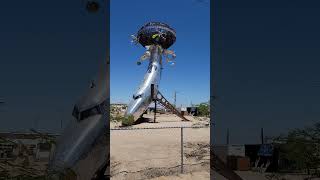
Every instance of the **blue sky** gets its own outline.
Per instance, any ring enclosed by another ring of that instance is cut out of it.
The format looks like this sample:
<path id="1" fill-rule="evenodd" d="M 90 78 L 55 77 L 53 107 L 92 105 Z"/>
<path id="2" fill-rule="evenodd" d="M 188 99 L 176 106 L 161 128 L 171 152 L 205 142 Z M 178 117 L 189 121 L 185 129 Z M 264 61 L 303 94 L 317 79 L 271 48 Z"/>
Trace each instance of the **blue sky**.
<path id="1" fill-rule="evenodd" d="M 227 127 L 230 131 L 230 143 L 259 143 L 260 128 L 264 126 L 265 136 L 275 136 L 294 128 L 301 128 L 319 122 L 320 112 L 320 85 L 319 57 L 320 47 L 320 26 L 318 22 L 320 17 L 320 1 L 272 0 L 265 1 L 247 0 L 231 0 L 227 1 L 216 0 L 213 6 L 214 30 L 213 28 L 214 50 L 213 58 L 214 62 L 213 72 L 216 85 L 215 89 L 217 98 L 216 102 L 215 119 L 216 126 L 211 129 L 216 143 L 225 143 Z"/>
<path id="2" fill-rule="evenodd" d="M 230 129 L 230 143 L 259 143 L 260 128 L 264 127 L 266 136 L 277 135 L 289 129 L 303 127 L 319 121 L 320 111 L 320 73 L 319 69 L 320 35 L 320 26 L 318 22 L 320 15 L 320 2 L 316 1 L 271 0 L 267 1 L 246 0 L 240 1 L 236 0 L 222 1 L 215 1 L 213 10 L 214 26 L 213 32 L 214 40 L 214 67 L 213 72 L 217 99 L 216 103 L 215 126 L 212 130 L 216 143 L 225 143 L 226 128 Z M 6 104 L 0 106 L 0 130 L 17 131 L 35 128 L 45 131 L 59 131 L 61 118 L 64 125 L 72 118 L 71 113 L 75 102 L 82 95 L 101 64 L 106 58 L 107 41 L 106 32 L 106 11 L 96 14 L 89 14 L 84 11 L 85 1 L 67 1 L 62 4 L 58 0 L 44 3 L 29 1 L 20 1 L 18 7 L 15 1 L 4 1 L 0 13 L 1 26 L 0 33 L 1 64 L 0 75 L 0 96 L 5 98 Z M 143 78 L 147 63 L 137 67 L 136 61 L 144 52 L 144 47 L 130 44 L 130 35 L 136 33 L 141 26 L 149 21 L 164 21 L 177 30 L 177 42 L 170 48 L 177 52 L 176 66 L 165 65 L 160 86 L 161 91 L 172 103 L 174 90 L 178 91 L 176 105 L 202 102 L 209 100 L 209 71 L 209 4 L 194 0 L 168 1 L 147 1 L 113 0 L 111 4 L 111 69 L 111 101 L 128 101 Z M 162 9 L 158 13 L 155 9 Z"/>
<path id="3" fill-rule="evenodd" d="M 66 2 L 56 1 L 41 3 L 34 1 L 20 1 L 19 3 L 11 1 L 7 1 L 2 3 L 0 10 L 0 19 L 1 23 L 0 34 L 0 47 L 1 51 L 0 56 L 0 80 L 1 84 L 0 91 L 0 97 L 4 98 L 7 103 L 0 105 L 0 131 L 25 131 L 32 127 L 43 131 L 56 132 L 61 130 L 60 122 L 62 119 L 63 127 L 73 118 L 71 114 L 75 103 L 81 95 L 82 96 L 100 67 L 106 59 L 107 40 L 106 31 L 107 26 L 106 21 L 106 15 L 105 11 L 95 14 L 88 14 L 85 9 L 85 1 L 70 1 Z"/>
<path id="4" fill-rule="evenodd" d="M 198 2 L 194 0 L 177 1 L 167 0 L 160 1 L 144 0 L 133 1 L 121 0 L 111 1 L 110 36 L 110 55 L 111 97 L 111 102 L 123 102 L 128 103 L 136 89 L 142 80 L 148 64 L 148 62 L 144 62 L 141 66 L 137 66 L 136 62 L 145 50 L 141 45 L 136 46 L 132 44 L 130 36 L 135 33 L 146 23 L 152 21 L 158 21 L 166 23 L 176 30 L 177 34 L 177 39 L 175 44 L 170 48 L 176 52 L 177 57 L 175 67 L 164 63 L 164 67 L 160 86 L 160 90 L 166 97 L 169 101 L 173 102 L 174 91 L 177 91 L 177 105 L 190 105 L 191 101 L 194 104 L 208 101 L 210 94 L 210 11 L 210 6 L 208 2 Z"/>

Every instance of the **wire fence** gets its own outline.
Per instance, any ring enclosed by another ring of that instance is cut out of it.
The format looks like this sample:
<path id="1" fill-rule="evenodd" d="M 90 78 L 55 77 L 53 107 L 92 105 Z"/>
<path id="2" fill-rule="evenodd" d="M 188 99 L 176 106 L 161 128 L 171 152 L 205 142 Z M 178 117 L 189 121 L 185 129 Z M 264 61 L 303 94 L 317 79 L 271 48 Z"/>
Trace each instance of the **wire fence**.
<path id="1" fill-rule="evenodd" d="M 210 126 L 198 126 L 190 127 L 172 126 L 170 127 L 152 127 L 130 128 L 114 128 L 110 129 L 111 137 L 110 136 L 111 154 L 111 177 L 115 179 L 148 179 L 161 176 L 168 176 L 177 175 L 181 173 L 187 173 L 195 171 L 206 171 L 209 175 L 210 153 L 210 149 L 209 145 L 210 141 Z"/>

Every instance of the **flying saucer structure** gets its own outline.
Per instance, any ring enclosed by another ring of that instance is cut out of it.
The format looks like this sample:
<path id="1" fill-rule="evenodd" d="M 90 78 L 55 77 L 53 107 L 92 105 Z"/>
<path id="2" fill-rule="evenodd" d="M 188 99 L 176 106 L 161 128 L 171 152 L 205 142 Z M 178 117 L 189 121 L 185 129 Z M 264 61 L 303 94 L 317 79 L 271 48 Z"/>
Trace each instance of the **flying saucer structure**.
<path id="1" fill-rule="evenodd" d="M 138 42 L 144 47 L 152 45 L 158 45 L 162 47 L 163 49 L 167 49 L 176 42 L 176 33 L 174 29 L 173 29 L 168 25 L 164 23 L 158 22 L 150 22 L 146 24 L 138 31 L 137 36 Z"/>
<path id="2" fill-rule="evenodd" d="M 144 47 L 146 48 L 146 53 L 140 58 L 141 62 L 143 60 L 149 59 L 149 65 L 143 81 L 138 88 L 138 89 L 133 95 L 125 115 L 126 117 L 133 116 L 136 121 L 147 109 L 150 104 L 153 100 L 152 94 L 157 95 L 163 66 L 162 59 L 163 55 L 167 57 L 170 53 L 175 58 L 175 54 L 171 51 L 167 49 L 175 43 L 176 39 L 176 34 L 175 30 L 168 25 L 164 23 L 158 22 L 149 22 L 142 27 L 138 32 L 136 37 L 136 41 Z M 151 91 L 151 87 L 152 83 L 154 85 L 153 94 Z"/>

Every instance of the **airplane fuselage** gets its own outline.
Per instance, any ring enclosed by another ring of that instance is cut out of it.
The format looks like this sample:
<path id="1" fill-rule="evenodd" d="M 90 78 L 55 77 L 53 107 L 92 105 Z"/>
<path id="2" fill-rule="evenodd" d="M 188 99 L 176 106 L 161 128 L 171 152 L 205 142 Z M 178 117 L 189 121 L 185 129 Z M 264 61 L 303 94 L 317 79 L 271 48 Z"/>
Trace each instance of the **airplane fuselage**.
<path id="1" fill-rule="evenodd" d="M 137 91 L 133 96 L 131 101 L 128 106 L 128 108 L 126 112 L 126 116 L 132 115 L 134 118 L 134 120 L 136 120 L 145 112 L 152 101 L 151 90 L 151 84 L 154 84 L 154 93 L 157 94 L 158 90 L 159 83 L 161 78 L 162 64 L 162 53 L 163 49 L 160 46 L 156 45 L 150 45 L 149 50 L 151 55 L 150 56 L 149 65 L 143 81 L 140 85 Z"/>

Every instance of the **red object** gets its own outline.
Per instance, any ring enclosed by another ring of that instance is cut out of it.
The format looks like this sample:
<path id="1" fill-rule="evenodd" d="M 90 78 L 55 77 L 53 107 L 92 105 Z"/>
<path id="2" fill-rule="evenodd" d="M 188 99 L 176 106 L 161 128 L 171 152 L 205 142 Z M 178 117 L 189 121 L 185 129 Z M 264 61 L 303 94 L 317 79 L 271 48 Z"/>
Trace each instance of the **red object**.
<path id="1" fill-rule="evenodd" d="M 242 171 L 246 171 L 250 170 L 250 159 L 247 157 L 241 157 L 237 158 L 237 170 Z"/>

